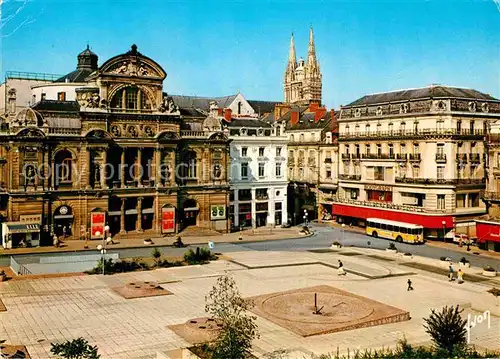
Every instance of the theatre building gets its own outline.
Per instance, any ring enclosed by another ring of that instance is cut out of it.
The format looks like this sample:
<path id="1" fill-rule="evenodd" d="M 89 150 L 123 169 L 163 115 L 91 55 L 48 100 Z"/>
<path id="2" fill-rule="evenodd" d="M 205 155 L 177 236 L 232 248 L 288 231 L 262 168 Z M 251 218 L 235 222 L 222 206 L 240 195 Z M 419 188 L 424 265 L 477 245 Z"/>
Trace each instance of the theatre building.
<path id="1" fill-rule="evenodd" d="M 224 232 L 228 230 L 227 215 L 229 186 L 226 173 L 229 163 L 229 139 L 220 129 L 206 128 L 200 131 L 184 131 L 185 126 L 175 103 L 163 90 L 163 82 L 167 75 L 159 64 L 138 52 L 135 44 L 127 53 L 113 57 L 98 67 L 98 57 L 88 49 L 79 55 L 77 69 L 53 82 L 37 85 L 32 90 L 32 106 L 17 111 L 11 108 L 0 120 L 0 222 L 0 236 L 4 247 L 14 247 L 26 241 L 36 245 L 39 238 L 43 244 L 50 243 L 54 234 L 71 239 L 102 238 L 106 224 L 110 227 L 110 235 L 133 238 L 153 237 L 180 232 L 187 227 L 197 227 Z"/>
<path id="2" fill-rule="evenodd" d="M 487 169 L 487 134 L 491 123 L 500 118 L 500 101 L 476 90 L 441 86 L 430 87 L 367 95 L 342 108 L 339 120 L 339 189 L 332 201 L 333 213 L 340 222 L 364 225 L 366 218 L 372 217 L 419 224 L 425 227 L 424 235 L 428 238 L 452 237 L 454 232 L 460 232 L 476 236 L 474 217 L 486 214 L 486 207 L 480 196 L 486 185 Z"/>

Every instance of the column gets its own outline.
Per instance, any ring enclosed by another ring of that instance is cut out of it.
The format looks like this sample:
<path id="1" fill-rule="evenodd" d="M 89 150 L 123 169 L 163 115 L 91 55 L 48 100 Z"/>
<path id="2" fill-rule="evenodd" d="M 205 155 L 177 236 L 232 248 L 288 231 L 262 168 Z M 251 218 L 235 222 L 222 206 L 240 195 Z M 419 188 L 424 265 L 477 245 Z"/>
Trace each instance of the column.
<path id="1" fill-rule="evenodd" d="M 126 103 L 126 91 L 127 90 L 123 89 L 122 96 L 122 108 L 125 109 L 127 108 Z"/>
<path id="2" fill-rule="evenodd" d="M 91 168 L 91 155 L 90 148 L 86 148 L 86 154 L 85 152 L 86 159 L 85 166 L 87 166 L 83 169 L 86 171 L 86 179 L 85 177 L 86 183 L 86 187 L 87 189 L 91 189 L 91 177 L 92 173 Z"/>
<path id="3" fill-rule="evenodd" d="M 234 213 L 234 225 L 235 227 L 239 227 L 239 198 L 238 189 L 231 189 L 231 191 L 234 191 L 234 199 L 233 203 Z"/>
<path id="4" fill-rule="evenodd" d="M 55 170 L 55 166 L 54 161 L 51 161 L 51 174 L 50 178 L 51 182 L 51 189 L 55 189 L 55 176 L 56 178 Z"/>
<path id="5" fill-rule="evenodd" d="M 105 148 L 102 154 L 102 162 L 100 170 L 101 170 L 101 189 L 103 189 L 107 188 L 106 183 L 106 174 L 107 156 L 107 149 Z"/>
<path id="6" fill-rule="evenodd" d="M 142 148 L 138 147 L 140 148 L 137 148 L 137 165 L 135 173 L 136 173 L 136 179 L 138 183 L 138 187 L 142 187 L 142 170 L 143 172 L 142 163 Z"/>
<path id="7" fill-rule="evenodd" d="M 142 232 L 142 202 L 143 198 L 141 197 L 140 196 L 137 200 L 137 210 L 138 214 L 137 215 L 137 219 L 136 228 L 137 232 Z"/>
<path id="8" fill-rule="evenodd" d="M 124 198 L 122 198 L 121 210 L 120 225 L 120 234 L 124 234 L 126 233 L 125 228 L 125 205 L 126 199 Z"/>
<path id="9" fill-rule="evenodd" d="M 155 151 L 155 185 L 156 187 L 160 187 L 161 185 L 161 160 L 162 152 L 160 148 L 156 148 Z"/>
<path id="10" fill-rule="evenodd" d="M 120 170 L 121 188 L 125 188 L 125 160 L 126 148 L 122 148 L 121 159 Z"/>
<path id="11" fill-rule="evenodd" d="M 251 191 L 251 197 L 252 195 L 251 202 L 251 208 L 252 224 L 252 228 L 256 228 L 256 199 L 255 201 L 256 196 L 256 192 L 255 188 L 252 188 Z"/>

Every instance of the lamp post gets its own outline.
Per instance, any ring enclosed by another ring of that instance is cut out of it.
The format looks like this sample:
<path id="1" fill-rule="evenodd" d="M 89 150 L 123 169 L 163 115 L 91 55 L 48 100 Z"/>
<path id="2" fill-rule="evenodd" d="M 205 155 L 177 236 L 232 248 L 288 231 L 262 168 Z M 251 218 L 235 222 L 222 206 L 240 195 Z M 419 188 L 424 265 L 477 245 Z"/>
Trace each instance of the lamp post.
<path id="1" fill-rule="evenodd" d="M 103 242 L 102 246 L 101 244 L 97 246 L 97 250 L 100 251 L 100 252 L 102 256 L 102 273 L 104 276 L 105 272 L 105 262 L 106 246 L 105 237 L 105 233 L 103 233 Z M 96 231 L 95 234 L 97 237 L 101 235 L 102 234 L 98 231 Z"/>
<path id="2" fill-rule="evenodd" d="M 309 225 L 308 224 L 308 213 L 306 209 L 304 209 L 304 217 L 303 215 L 305 226 Z"/>
<path id="3" fill-rule="evenodd" d="M 443 227 L 443 238 L 445 244 L 446 242 L 446 236 L 445 238 L 446 232 L 446 223 L 443 219 L 442 223 Z"/>

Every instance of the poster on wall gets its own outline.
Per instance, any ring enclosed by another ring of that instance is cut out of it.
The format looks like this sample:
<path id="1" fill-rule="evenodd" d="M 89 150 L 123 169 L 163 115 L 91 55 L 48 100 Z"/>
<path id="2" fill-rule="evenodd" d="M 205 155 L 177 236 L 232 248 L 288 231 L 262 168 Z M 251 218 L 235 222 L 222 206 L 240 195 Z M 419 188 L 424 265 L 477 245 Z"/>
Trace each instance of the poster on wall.
<path id="1" fill-rule="evenodd" d="M 218 220 L 225 219 L 226 217 L 226 209 L 225 205 L 212 205 L 211 208 L 211 220 Z"/>
<path id="2" fill-rule="evenodd" d="M 102 239 L 104 234 L 105 223 L 106 217 L 106 213 L 104 212 L 92 212 L 91 215 L 91 239 Z"/>
<path id="3" fill-rule="evenodd" d="M 175 208 L 171 207 L 166 207 L 162 208 L 162 220 L 161 225 L 162 229 L 162 233 L 171 233 L 175 232 Z"/>

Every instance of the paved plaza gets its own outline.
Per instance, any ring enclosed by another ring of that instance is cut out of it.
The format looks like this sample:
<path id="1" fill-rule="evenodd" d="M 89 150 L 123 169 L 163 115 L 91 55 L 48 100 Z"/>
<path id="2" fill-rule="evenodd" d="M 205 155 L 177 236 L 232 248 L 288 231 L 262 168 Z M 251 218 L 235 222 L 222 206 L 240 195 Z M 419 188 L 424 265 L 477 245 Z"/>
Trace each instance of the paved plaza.
<path id="1" fill-rule="evenodd" d="M 98 348 L 103 358 L 155 358 L 158 351 L 166 351 L 191 345 L 168 327 L 206 316 L 204 311 L 205 297 L 214 284 L 217 277 L 227 272 L 233 275 L 244 297 L 252 297 L 318 286 L 327 286 L 409 312 L 411 319 L 406 321 L 306 337 L 297 334 L 274 322 L 259 316 L 257 322 L 262 336 L 253 344 L 256 355 L 284 348 L 292 350 L 290 357 L 302 358 L 310 353 L 319 354 L 339 350 L 388 347 L 395 345 L 398 339 L 405 337 L 413 344 L 428 344 L 430 339 L 423 329 L 423 318 L 428 316 L 431 308 L 460 303 L 466 310 L 465 315 L 489 309 L 498 316 L 498 305 L 493 296 L 485 291 L 499 283 L 491 280 L 468 282 L 460 285 L 455 282 L 449 282 L 445 276 L 403 265 L 410 261 L 439 266 L 439 261 L 417 257 L 410 259 L 374 250 L 349 248 L 338 251 L 292 252 L 269 252 L 249 251 L 231 252 L 229 261 L 221 260 L 206 265 L 170 268 L 105 276 L 100 275 L 14 280 L 0 283 L 0 298 L 8 311 L 0 312 L 0 339 L 6 339 L 9 344 L 26 345 L 32 358 L 49 358 L 50 342 L 68 340 L 83 337 Z M 471 330 L 471 342 L 480 348 L 499 349 L 500 318 L 492 315 L 490 329 L 484 323 Z M 112 289 L 129 284 L 128 283 L 150 282 L 159 285 L 172 295 L 126 299 Z M 336 268 L 339 258 L 344 264 L 348 275 L 338 276 Z M 414 291 L 406 291 L 406 280 L 412 279 Z M 466 268 L 466 273 L 478 273 L 480 268 Z"/>

